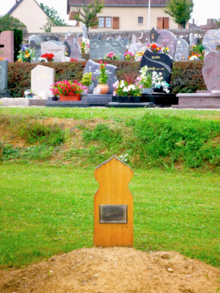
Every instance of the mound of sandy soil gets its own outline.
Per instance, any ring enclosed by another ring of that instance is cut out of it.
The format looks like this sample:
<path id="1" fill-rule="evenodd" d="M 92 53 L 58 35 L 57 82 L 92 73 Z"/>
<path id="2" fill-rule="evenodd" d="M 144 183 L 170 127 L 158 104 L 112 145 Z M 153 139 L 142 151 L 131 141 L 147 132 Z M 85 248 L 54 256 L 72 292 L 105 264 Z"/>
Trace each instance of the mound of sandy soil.
<path id="1" fill-rule="evenodd" d="M 205 264 L 197 260 L 191 260 L 175 252 L 157 252 L 149 253 L 143 252 L 130 248 L 113 248 L 88 248 L 76 250 L 66 254 L 55 256 L 47 261 L 32 265 L 26 268 L 17 270 L 13 269 L 8 271 L 0 270 L 0 292 L 43 292 L 51 293 L 55 292 L 64 293 L 72 292 L 77 293 L 103 293 L 107 292 L 116 293 L 124 292 L 131 293 L 136 293 L 140 292 L 147 293 L 215 293 L 220 284 L 218 280 L 220 276 L 220 270 Z"/>

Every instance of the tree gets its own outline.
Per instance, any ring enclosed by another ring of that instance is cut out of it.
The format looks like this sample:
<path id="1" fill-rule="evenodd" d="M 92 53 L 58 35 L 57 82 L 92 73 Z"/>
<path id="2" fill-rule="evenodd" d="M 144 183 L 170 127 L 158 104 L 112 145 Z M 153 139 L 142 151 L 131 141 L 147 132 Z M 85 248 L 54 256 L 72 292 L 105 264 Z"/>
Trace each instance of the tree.
<path id="1" fill-rule="evenodd" d="M 47 23 L 41 27 L 39 28 L 43 30 L 44 30 L 45 33 L 50 33 L 51 31 L 51 27 L 55 25 L 54 24 L 49 17 L 48 19 L 47 17 Z"/>
<path id="2" fill-rule="evenodd" d="M 66 24 L 64 19 L 61 19 L 60 15 L 58 13 L 54 8 L 49 8 L 51 7 L 46 6 L 42 3 L 40 3 L 40 6 L 44 11 L 45 12 L 52 23 L 53 25 L 58 26 L 64 26 L 68 25 Z M 49 21 L 48 21 L 46 25 L 47 25 Z"/>
<path id="3" fill-rule="evenodd" d="M 97 14 L 101 12 L 104 6 L 103 1 L 101 0 L 95 0 L 93 3 L 85 4 L 85 0 L 82 0 L 83 3 L 82 6 L 76 6 L 77 12 L 75 16 L 74 15 L 74 20 L 79 21 L 85 24 L 85 25 L 87 32 L 89 31 L 89 27 L 92 27 L 98 25 L 98 21 Z"/>
<path id="4" fill-rule="evenodd" d="M 167 5 L 166 8 L 165 13 L 169 14 L 170 16 L 174 18 L 174 21 L 178 24 L 180 24 L 184 29 L 186 24 L 190 19 L 191 17 L 191 13 L 193 12 L 194 2 L 193 4 L 192 0 L 170 0 Z"/>
<path id="5" fill-rule="evenodd" d="M 20 20 L 11 16 L 8 14 L 7 14 L 3 16 L 0 16 L 0 30 L 7 30 L 18 29 L 22 30 L 26 29 L 26 25 L 24 23 L 20 22 Z"/>

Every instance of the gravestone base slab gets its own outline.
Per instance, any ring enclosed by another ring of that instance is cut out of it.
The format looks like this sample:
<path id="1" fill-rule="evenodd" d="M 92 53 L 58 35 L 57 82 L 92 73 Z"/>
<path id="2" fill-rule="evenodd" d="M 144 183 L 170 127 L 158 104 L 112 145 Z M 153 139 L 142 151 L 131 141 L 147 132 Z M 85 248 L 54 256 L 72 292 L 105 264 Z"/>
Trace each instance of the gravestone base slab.
<path id="1" fill-rule="evenodd" d="M 86 95 L 82 95 L 81 97 L 81 101 L 73 102 L 75 101 L 53 101 L 52 98 L 48 98 L 46 106 L 49 107 L 92 107 L 105 107 L 109 104 L 108 103 L 112 101 L 112 96 L 111 94 L 101 95 L 95 95 L 90 94 Z"/>
<path id="2" fill-rule="evenodd" d="M 30 98 L 32 99 L 24 98 L 2 98 L 1 101 L 1 106 L 6 106 L 4 107 L 10 106 L 8 107 L 18 106 L 22 107 L 37 106 L 45 106 L 47 101 L 46 99 L 40 99 Z"/>
<path id="3" fill-rule="evenodd" d="M 146 108 L 155 107 L 155 106 L 152 102 L 142 103 L 126 103 L 110 102 L 108 105 L 108 107 L 119 108 Z"/>
<path id="4" fill-rule="evenodd" d="M 11 97 L 10 94 L 10 90 L 0 90 L 0 98 Z"/>
<path id="5" fill-rule="evenodd" d="M 190 94 L 178 94 L 177 96 L 179 99 L 179 104 L 177 105 L 172 105 L 172 108 L 183 109 L 189 108 L 196 109 L 220 109 L 220 95 L 218 96 L 214 96 L 209 93 L 194 93 Z"/>

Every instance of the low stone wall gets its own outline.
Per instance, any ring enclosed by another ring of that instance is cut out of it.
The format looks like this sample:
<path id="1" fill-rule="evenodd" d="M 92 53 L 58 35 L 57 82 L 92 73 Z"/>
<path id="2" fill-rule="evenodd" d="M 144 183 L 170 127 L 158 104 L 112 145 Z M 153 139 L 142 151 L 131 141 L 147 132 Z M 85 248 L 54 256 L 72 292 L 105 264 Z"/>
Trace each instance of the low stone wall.
<path id="1" fill-rule="evenodd" d="M 90 38 L 92 38 L 98 36 L 101 32 L 102 38 L 103 39 L 107 39 L 105 38 L 111 37 L 115 38 L 120 35 L 122 37 L 127 38 L 131 38 L 133 33 L 137 38 L 141 37 L 142 31 L 144 31 L 149 39 L 150 34 L 150 30 L 130 31 L 124 31 L 116 30 L 118 31 L 113 30 L 111 31 L 107 30 L 109 31 L 95 32 L 90 32 L 89 34 Z M 206 31 L 202 29 L 198 28 L 193 28 L 195 29 L 173 29 L 167 30 L 178 36 L 186 36 L 190 34 L 191 33 L 196 34 L 202 37 L 205 35 Z M 61 39 L 65 37 L 65 33 L 38 33 L 29 33 L 25 32 L 23 37 L 26 41 L 32 35 L 46 35 L 49 37 L 53 36 L 57 37 Z M 77 32 L 74 33 L 72 32 L 70 33 L 76 37 L 78 36 L 82 36 L 82 33 L 80 34 Z"/>

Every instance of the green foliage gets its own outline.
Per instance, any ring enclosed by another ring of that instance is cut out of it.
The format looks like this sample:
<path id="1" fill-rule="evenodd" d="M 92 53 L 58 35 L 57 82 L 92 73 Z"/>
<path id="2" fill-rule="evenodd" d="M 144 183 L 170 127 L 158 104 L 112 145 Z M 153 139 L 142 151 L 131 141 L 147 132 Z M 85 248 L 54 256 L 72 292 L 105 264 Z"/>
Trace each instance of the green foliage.
<path id="1" fill-rule="evenodd" d="M 11 16 L 8 14 L 7 14 L 3 16 L 0 16 L 0 30 L 3 31 L 12 30 L 17 29 L 22 30 L 26 29 L 26 25 L 24 23 L 20 22 L 20 20 Z"/>
<path id="2" fill-rule="evenodd" d="M 189 61 L 187 62 L 174 62 L 172 72 L 171 81 L 172 93 L 192 93 L 198 90 L 207 90 L 203 78 L 202 73 L 203 61 Z M 20 97 L 24 96 L 24 91 L 31 87 L 31 70 L 37 65 L 30 63 L 13 63 L 9 62 L 8 81 L 8 89 L 10 89 L 12 97 Z M 81 62 L 53 63 L 45 63 L 42 65 L 55 69 L 55 81 L 66 80 L 76 80 L 80 81 L 83 75 L 83 71 L 87 61 Z M 128 74 L 139 71 L 140 64 L 139 62 L 135 62 L 112 60 L 107 63 L 117 66 L 116 76 L 119 81 L 124 79 L 123 73 Z"/>
<path id="3" fill-rule="evenodd" d="M 134 134 L 137 140 L 134 149 L 139 155 L 143 165 L 150 163 L 154 165 L 161 165 L 165 164 L 171 167 L 174 162 L 181 161 L 189 168 L 195 168 L 200 167 L 206 163 L 220 167 L 220 146 L 211 141 L 215 137 L 220 136 L 220 123 L 212 121 L 202 121 L 195 119 L 184 119 L 166 116 L 160 117 L 150 114 L 152 115 L 145 115 L 137 119 L 133 119 L 129 124 L 134 126 Z"/>
<path id="4" fill-rule="evenodd" d="M 202 73 L 202 68 L 204 65 L 203 61 L 189 61 L 187 62 L 174 62 L 170 84 L 172 89 L 172 92 L 176 94 L 179 93 L 193 93 L 197 91 L 198 90 L 206 90 L 206 85 L 205 85 Z"/>
<path id="5" fill-rule="evenodd" d="M 77 14 L 74 17 L 75 20 L 84 23 L 87 29 L 88 32 L 90 26 L 91 27 L 98 25 L 98 23 L 97 14 L 101 12 L 104 6 L 104 2 L 99 0 L 94 0 L 94 2 L 89 4 L 85 4 L 85 0 L 82 0 L 82 5 L 80 6 L 76 6 L 77 10 Z"/>
<path id="6" fill-rule="evenodd" d="M 121 134 L 119 129 L 109 129 L 111 128 L 107 125 L 103 124 L 98 124 L 94 130 L 85 129 L 83 133 L 83 136 L 86 144 L 87 144 L 92 141 L 99 141 L 101 142 L 103 146 L 111 148 L 113 145 L 116 149 L 118 148 L 118 144 L 120 144 L 122 140 Z"/>
<path id="7" fill-rule="evenodd" d="M 18 54 L 19 56 L 19 52 L 21 48 L 20 45 L 22 44 L 23 38 L 23 31 L 18 29 L 8 29 L 11 30 L 14 32 L 14 58 L 15 62 L 17 59 Z M 2 31 L 4 30 L 0 30 L 0 34 Z"/>
<path id="8" fill-rule="evenodd" d="M 61 19 L 60 15 L 58 14 L 57 10 L 56 10 L 53 8 L 51 8 L 47 6 L 42 3 L 40 3 L 40 6 L 44 11 L 47 15 L 48 17 L 48 23 L 51 23 L 52 25 L 59 26 L 65 26 L 67 25 L 64 19 Z"/>
<path id="9" fill-rule="evenodd" d="M 92 72 L 88 73 L 83 74 L 82 80 L 79 82 L 85 86 L 88 86 L 92 84 Z"/>
<path id="10" fill-rule="evenodd" d="M 180 24 L 184 29 L 186 24 L 190 19 L 193 11 L 194 3 L 190 0 L 169 0 L 166 7 L 165 13 L 169 14 L 170 16 L 174 18 L 174 21 L 178 24 Z"/>
<path id="11" fill-rule="evenodd" d="M 199 44 L 195 46 L 193 46 L 193 50 L 194 52 L 203 53 L 203 52 L 205 49 L 203 45 L 204 44 Z"/>
<path id="12" fill-rule="evenodd" d="M 62 144 L 65 140 L 65 134 L 63 130 L 57 125 L 46 125 L 39 123 L 34 122 L 36 123 L 30 123 L 26 124 L 19 128 L 20 132 L 20 136 L 25 139 L 28 143 L 32 144 L 38 142 L 42 144 L 51 145 L 57 145 Z"/>
<path id="13" fill-rule="evenodd" d="M 39 28 L 42 30 L 46 33 L 50 33 L 51 31 L 51 27 L 55 25 L 54 24 L 50 18 L 47 18 L 47 20 L 46 24 Z"/>

